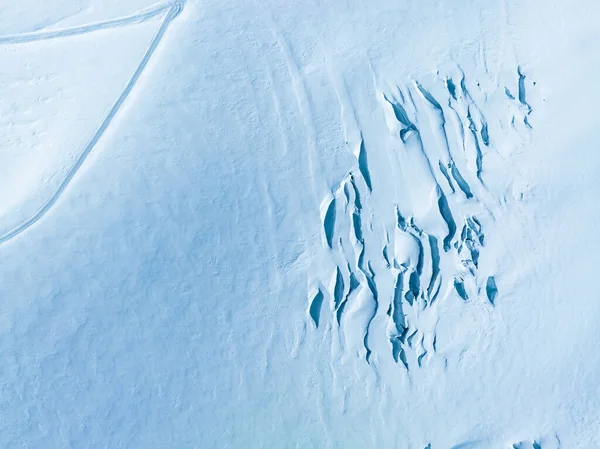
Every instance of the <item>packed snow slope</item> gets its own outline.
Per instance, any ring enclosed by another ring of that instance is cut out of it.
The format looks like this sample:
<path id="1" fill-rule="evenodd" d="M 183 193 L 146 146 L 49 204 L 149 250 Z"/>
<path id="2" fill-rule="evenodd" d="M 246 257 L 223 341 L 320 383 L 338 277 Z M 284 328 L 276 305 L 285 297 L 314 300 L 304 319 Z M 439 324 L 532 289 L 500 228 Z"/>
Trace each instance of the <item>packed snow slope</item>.
<path id="1" fill-rule="evenodd" d="M 208 0 L 181 2 L 74 0 L 12 2 L 0 0 L 0 331 L 0 448 L 249 448 L 584 449 L 600 447 L 600 379 L 598 265 L 600 258 L 596 204 L 600 196 L 600 144 L 597 138 L 600 46 L 596 1 L 439 0 L 369 1 Z"/>

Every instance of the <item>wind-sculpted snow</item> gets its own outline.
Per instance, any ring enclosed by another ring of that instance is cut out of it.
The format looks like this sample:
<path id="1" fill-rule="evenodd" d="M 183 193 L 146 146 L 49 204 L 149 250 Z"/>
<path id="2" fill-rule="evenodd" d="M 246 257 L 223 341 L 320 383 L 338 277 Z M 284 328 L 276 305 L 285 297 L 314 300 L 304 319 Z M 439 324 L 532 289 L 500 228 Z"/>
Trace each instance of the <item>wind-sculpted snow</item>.
<path id="1" fill-rule="evenodd" d="M 600 250 L 595 205 L 600 194 L 600 144 L 596 140 L 597 6 L 593 1 L 413 1 L 163 0 L 0 0 L 0 357 L 0 447 L 218 448 L 585 449 L 600 447 L 600 411 L 596 270 Z"/>
<path id="2" fill-rule="evenodd" d="M 552 436 L 540 439 L 519 441 L 511 444 L 505 445 L 506 449 L 561 449 L 560 440 L 557 435 L 552 435 Z M 489 447 L 489 441 L 468 441 L 451 447 L 450 449 L 483 449 Z M 423 449 L 433 449 L 431 443 Z"/>
<path id="3" fill-rule="evenodd" d="M 505 117 L 486 117 L 470 92 L 470 81 L 459 68 L 455 77 L 437 75 L 437 81 L 430 86 L 415 79 L 387 90 L 377 90 L 380 109 L 389 131 L 387 148 L 375 148 L 365 141 L 360 130 L 355 130 L 360 139 L 351 150 L 356 159 L 355 166 L 332 192 L 321 203 L 323 243 L 335 265 L 334 273 L 311 283 L 320 286 L 311 294 L 309 307 L 311 320 L 318 327 L 323 320 L 324 297 L 329 298 L 330 318 L 344 352 L 362 357 L 368 364 L 372 362 L 372 343 L 378 339 L 387 339 L 389 352 L 378 357 L 390 356 L 407 370 L 423 366 L 429 358 L 435 357 L 437 343 L 436 324 L 439 319 L 436 303 L 453 295 L 464 301 L 487 301 L 492 308 L 502 297 L 501 285 L 497 284 L 495 273 L 480 269 L 480 256 L 486 245 L 485 224 L 494 222 L 502 211 L 503 198 L 487 187 L 484 160 L 489 153 L 498 153 L 497 145 L 504 145 L 505 134 L 491 132 L 490 121 L 501 123 Z M 518 95 L 513 97 L 508 87 L 496 86 L 508 94 L 503 108 L 509 117 L 507 125 L 520 134 L 531 128 L 527 119 L 533 110 L 526 100 L 526 76 L 519 67 L 514 72 Z M 369 169 L 368 154 L 386 150 L 394 173 L 394 192 L 384 191 L 378 186 L 378 174 Z M 374 204 L 382 204 L 396 216 L 393 222 L 386 221 Z M 481 98 L 496 92 L 478 92 Z"/>

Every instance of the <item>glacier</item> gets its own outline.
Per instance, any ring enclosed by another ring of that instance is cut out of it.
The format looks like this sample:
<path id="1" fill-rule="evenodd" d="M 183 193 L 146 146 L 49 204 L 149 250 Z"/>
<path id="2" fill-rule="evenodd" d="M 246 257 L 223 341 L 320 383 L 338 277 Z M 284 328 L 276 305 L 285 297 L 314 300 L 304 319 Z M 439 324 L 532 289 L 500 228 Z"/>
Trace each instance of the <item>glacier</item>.
<path id="1" fill-rule="evenodd" d="M 600 447 L 600 354 L 595 349 L 600 309 L 593 283 L 598 229 L 593 206 L 599 197 L 600 144 L 595 141 L 596 58 L 600 53 L 595 3 L 589 0 L 536 2 L 465 0 L 296 1 L 284 0 L 71 0 L 0 2 L 0 342 L 1 364 L 0 448 L 267 448 L 584 449 Z"/>

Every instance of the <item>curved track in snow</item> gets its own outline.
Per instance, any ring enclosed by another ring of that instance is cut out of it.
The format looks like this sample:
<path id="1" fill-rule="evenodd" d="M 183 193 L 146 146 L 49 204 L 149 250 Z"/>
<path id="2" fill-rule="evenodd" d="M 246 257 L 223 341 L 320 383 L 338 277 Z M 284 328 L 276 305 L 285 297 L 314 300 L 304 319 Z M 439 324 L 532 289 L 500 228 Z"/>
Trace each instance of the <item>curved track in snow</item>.
<path id="1" fill-rule="evenodd" d="M 45 31 L 15 35 L 0 36 L 0 44 L 6 45 L 61 38 L 90 33 L 100 30 L 123 27 L 132 24 L 145 22 L 165 12 L 165 17 L 128 82 L 101 122 L 95 133 L 90 138 L 63 179 L 47 200 L 33 215 L 0 236 L 0 244 L 12 239 L 40 220 L 56 202 L 68 186 L 108 127 L 123 104 L 127 99 L 162 39 L 172 20 L 179 15 L 183 8 L 184 1 L 176 1 L 172 3 L 160 5 L 151 9 L 129 16 L 91 24 L 54 31 Z"/>

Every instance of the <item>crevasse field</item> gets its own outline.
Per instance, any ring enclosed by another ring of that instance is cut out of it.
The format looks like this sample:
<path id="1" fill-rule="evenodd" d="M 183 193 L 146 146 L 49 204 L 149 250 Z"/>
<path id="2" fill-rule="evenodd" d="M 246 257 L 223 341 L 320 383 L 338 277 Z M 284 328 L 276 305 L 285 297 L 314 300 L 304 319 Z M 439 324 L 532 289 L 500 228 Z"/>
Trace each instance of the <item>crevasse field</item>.
<path id="1" fill-rule="evenodd" d="M 25 0 L 0 2 L 0 448 L 162 448 L 600 449 L 600 309 L 599 282 L 600 120 L 600 32 L 597 2 L 590 0 L 263 0 Z"/>

